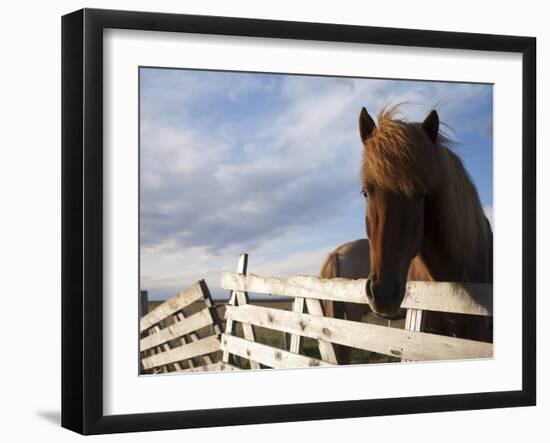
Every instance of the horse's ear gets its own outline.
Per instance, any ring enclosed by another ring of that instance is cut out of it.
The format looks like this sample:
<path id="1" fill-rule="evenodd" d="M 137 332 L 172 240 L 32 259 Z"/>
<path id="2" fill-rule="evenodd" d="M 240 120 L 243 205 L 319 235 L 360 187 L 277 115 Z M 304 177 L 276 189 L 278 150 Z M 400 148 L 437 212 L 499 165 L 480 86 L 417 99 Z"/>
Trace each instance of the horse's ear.
<path id="1" fill-rule="evenodd" d="M 374 121 L 367 111 L 365 107 L 363 107 L 360 114 L 359 121 L 359 129 L 362 142 L 366 142 L 368 138 L 372 135 L 372 132 L 376 126 Z"/>
<path id="2" fill-rule="evenodd" d="M 437 112 L 433 109 L 426 118 L 422 124 L 422 127 L 430 139 L 435 143 L 438 135 L 439 129 L 439 118 Z"/>

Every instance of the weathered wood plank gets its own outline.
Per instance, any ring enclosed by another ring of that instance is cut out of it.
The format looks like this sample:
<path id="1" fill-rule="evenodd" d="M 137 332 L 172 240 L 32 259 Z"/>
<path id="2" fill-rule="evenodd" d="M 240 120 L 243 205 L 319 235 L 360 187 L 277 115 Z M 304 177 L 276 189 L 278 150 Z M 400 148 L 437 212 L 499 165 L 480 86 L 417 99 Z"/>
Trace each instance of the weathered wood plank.
<path id="1" fill-rule="evenodd" d="M 181 321 L 185 320 L 186 317 L 183 313 L 183 311 L 179 311 L 175 316 L 176 320 Z M 182 336 L 180 338 L 180 344 L 185 346 L 188 342 L 188 337 Z M 192 358 L 186 361 L 191 369 L 195 367 L 195 363 Z"/>
<path id="2" fill-rule="evenodd" d="M 237 268 L 237 274 L 246 275 L 247 271 L 248 259 L 248 254 L 245 253 L 240 255 L 238 259 Z M 235 325 L 232 319 L 227 319 L 226 324 L 225 333 L 231 335 L 234 333 Z M 234 306 L 238 306 L 237 291 L 231 290 L 230 296 L 229 300 L 228 305 Z M 223 351 L 222 356 L 222 362 L 228 363 L 230 358 L 229 351 Z"/>
<path id="3" fill-rule="evenodd" d="M 242 322 L 242 327 L 245 340 L 256 341 L 255 331 L 252 325 L 246 322 Z M 246 276 L 248 264 L 248 254 L 242 254 L 239 258 L 238 267 L 238 273 Z M 235 291 L 236 300 L 238 305 L 248 304 L 249 301 L 247 292 L 242 291 Z M 251 369 L 260 369 L 260 365 L 256 362 L 249 359 Z"/>
<path id="4" fill-rule="evenodd" d="M 419 309 L 407 309 L 405 324 L 405 329 L 407 330 L 421 332 L 423 329 L 424 320 L 423 311 Z"/>
<path id="5" fill-rule="evenodd" d="M 233 321 L 233 319 L 226 319 L 226 322 L 225 333 L 231 335 L 233 334 L 235 329 L 235 325 Z M 236 306 L 237 304 L 236 292 L 235 291 L 231 291 L 231 293 L 230 298 L 227 304 L 232 306 Z M 228 364 L 230 356 L 228 352 L 223 350 L 222 355 L 222 361 Z"/>
<path id="6" fill-rule="evenodd" d="M 368 304 L 365 291 L 365 280 L 355 280 L 335 278 L 331 279 L 323 279 L 312 276 L 297 276 L 286 278 L 275 278 L 271 277 L 265 278 L 250 274 L 243 276 L 234 273 L 222 272 L 221 284 L 222 288 L 273 295 L 319 299 L 326 299 L 338 301 L 346 301 L 358 303 Z"/>
<path id="7" fill-rule="evenodd" d="M 485 316 L 493 316 L 493 284 L 471 283 L 437 282 L 426 282 L 416 281 L 407 283 L 407 287 L 406 296 L 402 305 L 403 308 L 455 313 Z"/>
<path id="8" fill-rule="evenodd" d="M 318 342 L 319 350 L 322 360 L 332 363 L 337 364 L 337 360 L 334 348 L 331 342 L 324 340 L 319 339 Z M 306 299 L 306 304 L 309 315 L 320 316 L 324 316 L 323 308 L 320 301 L 316 299 Z"/>
<path id="9" fill-rule="evenodd" d="M 229 304 L 234 306 L 248 304 L 248 294 L 244 291 L 232 291 Z M 237 266 L 237 275 L 246 275 L 248 266 L 248 254 L 244 253 L 239 256 Z M 242 325 L 243 333 L 246 339 L 251 341 L 255 341 L 255 332 L 253 328 L 249 323 L 243 322 Z M 233 334 L 235 326 L 232 320 L 228 320 L 226 324 L 226 334 Z M 252 369 L 260 369 L 260 365 L 256 362 L 249 359 L 249 362 Z M 229 362 L 229 353 L 225 350 L 222 356 L 222 362 Z"/>
<path id="10" fill-rule="evenodd" d="M 168 327 L 158 331 L 156 333 L 141 339 L 140 344 L 142 351 L 161 344 L 181 337 L 202 328 L 213 324 L 213 320 L 209 308 L 205 308 L 197 313 L 174 323 Z"/>
<path id="11" fill-rule="evenodd" d="M 425 317 L 422 310 L 418 309 L 407 309 L 404 329 L 406 330 L 413 331 L 422 332 L 424 327 L 424 323 Z M 402 357 L 402 361 L 406 362 L 411 360 L 403 358 Z"/>
<path id="12" fill-rule="evenodd" d="M 277 309 L 247 305 L 238 307 L 227 306 L 226 316 L 237 321 L 244 319 L 258 326 L 289 333 L 298 333 L 304 336 L 319 340 L 324 340 L 360 349 L 368 350 L 383 354 L 417 361 L 430 360 L 443 360 L 477 358 L 490 358 L 493 354 L 493 344 L 456 338 L 386 327 L 370 324 L 326 317 L 315 316 L 308 314 L 298 314 Z"/>
<path id="13" fill-rule="evenodd" d="M 249 322 L 243 321 L 242 326 L 244 337 L 248 341 L 255 342 L 256 340 L 255 332 L 253 326 Z M 239 306 L 248 305 L 248 297 L 246 293 L 240 291 L 236 291 L 237 300 Z M 260 364 L 252 359 L 249 359 L 249 364 L 250 362 L 251 369 L 260 369 Z"/>
<path id="14" fill-rule="evenodd" d="M 193 342 L 198 342 L 200 339 L 197 332 L 193 332 L 188 334 L 188 338 Z M 213 363 L 212 358 L 207 354 L 200 357 L 204 362 L 205 365 L 209 365 Z M 176 314 L 176 318 L 180 321 L 186 320 L 185 314 L 181 311 Z M 187 337 L 181 337 L 181 341 L 183 345 L 188 343 Z M 188 360 L 188 362 L 191 367 L 194 367 L 194 363 L 192 359 Z M 218 327 L 215 331 L 216 335 L 222 334 Z"/>
<path id="15" fill-rule="evenodd" d="M 145 316 L 140 319 L 140 330 L 143 331 L 147 329 L 180 310 L 192 303 L 203 298 L 203 290 L 202 286 L 206 284 L 203 279 L 173 297 L 167 300 Z"/>
<path id="16" fill-rule="evenodd" d="M 293 353 L 300 354 L 302 349 L 303 339 L 301 335 L 297 334 L 292 334 L 290 338 L 290 342 L 289 351 Z M 292 311 L 296 313 L 300 313 L 300 314 L 304 312 L 305 299 L 301 297 L 296 297 L 293 302 Z"/>
<path id="17" fill-rule="evenodd" d="M 214 335 L 195 342 L 177 347 L 169 351 L 147 357 L 143 359 L 142 358 L 143 368 L 148 369 L 196 357 L 218 351 L 220 347 L 219 337 Z"/>
<path id="18" fill-rule="evenodd" d="M 153 337 L 157 335 L 161 330 L 159 326 L 155 325 L 152 329 L 155 333 L 149 336 L 149 337 Z M 164 351 L 168 351 L 172 349 L 172 346 L 168 343 L 163 343 L 162 346 L 162 350 Z M 181 370 L 182 368 L 181 364 L 179 362 L 175 362 L 173 365 L 176 370 Z M 169 372 L 167 366 L 163 366 L 163 371 L 165 372 Z M 159 347 L 155 348 L 160 351 Z"/>
<path id="19" fill-rule="evenodd" d="M 251 359 L 266 366 L 274 368 L 300 368 L 322 366 L 333 366 L 332 364 L 324 362 L 320 360 L 293 353 L 241 338 L 229 335 L 222 334 L 221 343 L 222 350 L 228 350 L 229 353 L 238 355 L 244 358 Z M 236 309 L 254 307 L 251 305 L 245 305 Z"/>
<path id="20" fill-rule="evenodd" d="M 163 348 L 158 346 L 143 350 L 140 349 L 140 373 L 146 373 L 142 363 L 142 360 L 146 357 L 157 354 L 163 352 Z M 157 333 L 160 329 L 159 325 L 155 325 L 144 332 L 147 336 L 150 336 Z M 169 372 L 168 368 L 165 364 L 164 366 L 158 368 L 152 373 L 158 373 Z M 179 364 L 178 362 L 173 365 Z M 181 369 L 181 366 L 178 368 Z"/>
<path id="21" fill-rule="evenodd" d="M 240 368 L 227 363 L 222 362 L 219 362 L 208 365 L 200 366 L 194 368 L 184 369 L 175 372 L 206 372 L 223 371 L 227 371 L 240 370 Z"/>
<path id="22" fill-rule="evenodd" d="M 233 273 L 223 272 L 221 282 L 221 288 L 266 294 L 287 296 L 368 304 L 365 291 L 366 279 L 355 280 L 338 278 L 324 279 L 312 276 L 297 276 L 286 278 L 264 278 L 251 274 L 244 276 Z M 486 316 L 491 316 L 493 311 L 492 294 L 492 284 L 433 282 L 407 282 L 407 292 L 402 304 L 402 308 L 408 308 Z"/>

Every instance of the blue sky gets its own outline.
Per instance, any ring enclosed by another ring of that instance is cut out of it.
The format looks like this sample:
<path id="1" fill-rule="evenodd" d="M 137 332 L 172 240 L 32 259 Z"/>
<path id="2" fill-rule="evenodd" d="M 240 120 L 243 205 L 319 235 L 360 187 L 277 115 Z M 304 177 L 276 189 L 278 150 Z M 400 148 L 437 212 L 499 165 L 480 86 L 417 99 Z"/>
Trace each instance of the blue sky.
<path id="1" fill-rule="evenodd" d="M 491 85 L 433 82 L 199 71 L 168 69 L 140 68 L 140 174 L 140 192 L 141 288 L 149 291 L 151 299 L 165 299 L 201 278 L 205 278 L 215 297 L 227 296 L 219 287 L 221 271 L 235 270 L 238 253 L 249 252 L 249 272 L 274 276 L 317 274 L 326 255 L 340 244 L 365 236 L 363 199 L 361 195 L 358 175 L 361 153 L 357 124 L 360 108 L 365 105 L 374 117 L 384 104 L 406 102 L 402 116 L 411 121 L 421 121 L 432 108 L 436 108 L 448 134 L 459 143 L 455 147 L 476 185 L 484 208 L 492 222 L 492 154 L 493 91 Z"/>

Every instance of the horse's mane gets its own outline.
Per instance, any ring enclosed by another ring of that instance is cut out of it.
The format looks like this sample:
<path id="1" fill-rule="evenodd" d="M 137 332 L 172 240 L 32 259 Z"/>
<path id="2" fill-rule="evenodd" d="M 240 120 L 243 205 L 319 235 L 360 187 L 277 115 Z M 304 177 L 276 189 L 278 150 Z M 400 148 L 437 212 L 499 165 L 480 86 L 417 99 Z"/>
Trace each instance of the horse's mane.
<path id="1" fill-rule="evenodd" d="M 399 105 L 382 108 L 378 116 L 378 124 L 365 144 L 360 174 L 363 186 L 370 186 L 409 196 L 422 193 L 427 195 L 426 205 L 435 210 L 439 225 L 450 253 L 464 273 L 460 278 L 464 281 L 471 280 L 474 268 L 479 266 L 480 250 L 485 250 L 489 226 L 482 208 L 477 191 L 460 158 L 451 149 L 453 142 L 440 131 L 434 145 L 422 127 L 422 123 L 413 123 L 395 118 L 399 111 Z"/>
<path id="2" fill-rule="evenodd" d="M 455 172 L 450 163 L 449 158 L 450 146 L 453 142 L 441 132 L 438 136 L 436 146 L 443 149 L 434 149 L 434 145 L 423 129 L 420 123 L 412 123 L 394 118 L 400 112 L 400 105 L 386 106 L 381 110 L 378 116 L 378 124 L 366 143 L 361 170 L 361 177 L 364 185 L 368 185 L 411 196 L 417 193 L 426 193 L 440 182 L 443 175 Z"/>

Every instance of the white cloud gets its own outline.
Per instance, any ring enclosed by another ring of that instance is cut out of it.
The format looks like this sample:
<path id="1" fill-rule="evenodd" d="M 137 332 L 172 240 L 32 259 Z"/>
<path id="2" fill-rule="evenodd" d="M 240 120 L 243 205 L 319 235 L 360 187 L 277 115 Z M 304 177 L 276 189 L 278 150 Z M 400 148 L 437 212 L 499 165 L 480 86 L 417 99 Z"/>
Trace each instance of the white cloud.
<path id="1" fill-rule="evenodd" d="M 373 114 L 386 102 L 411 102 L 404 112 L 412 120 L 421 120 L 436 100 L 442 103 L 442 118 L 463 125 L 465 111 L 481 89 L 473 85 L 448 85 L 424 82 L 404 83 L 347 79 L 330 79 L 222 74 L 177 71 L 164 73 L 158 78 L 151 74 L 142 93 L 141 194 L 142 287 L 165 294 L 204 277 L 215 290 L 220 271 L 234 269 L 236 257 L 244 250 L 251 252 L 251 264 L 258 260 L 256 268 L 270 275 L 282 274 L 317 273 L 325 254 L 336 246 L 357 236 L 357 231 L 333 233 L 340 229 L 333 221 L 352 217 L 362 223 L 360 210 L 349 214 L 349 206 L 359 194 L 358 173 L 361 151 L 357 128 L 358 112 L 365 104 Z M 297 232 L 309 240 L 304 244 Z M 308 232 L 316 232 L 316 237 L 308 236 Z"/>

